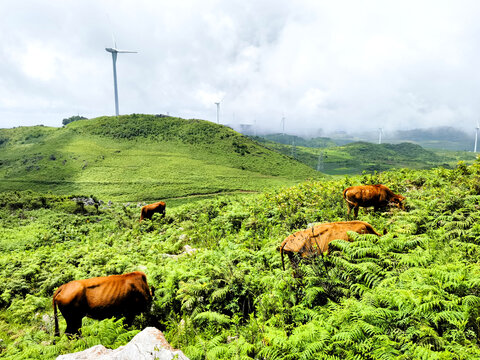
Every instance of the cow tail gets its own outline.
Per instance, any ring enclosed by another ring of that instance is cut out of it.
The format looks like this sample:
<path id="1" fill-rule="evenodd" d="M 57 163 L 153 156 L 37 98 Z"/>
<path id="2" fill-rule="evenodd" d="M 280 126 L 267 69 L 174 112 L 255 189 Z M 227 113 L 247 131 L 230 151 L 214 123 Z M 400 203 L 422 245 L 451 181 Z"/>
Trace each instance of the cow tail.
<path id="1" fill-rule="evenodd" d="M 343 193 L 343 197 L 348 204 L 355 206 L 356 204 L 347 199 L 346 194 L 346 193 L 349 189 L 350 188 L 345 188 L 347 189 L 344 189 Z"/>
<path id="2" fill-rule="evenodd" d="M 369 224 L 365 224 L 367 225 L 367 228 L 370 232 L 370 234 L 374 234 L 378 236 L 382 236 L 381 234 L 377 233 L 373 227 Z"/>
<path id="3" fill-rule="evenodd" d="M 62 287 L 59 287 L 56 291 L 53 296 L 52 303 L 53 308 L 54 312 L 54 328 L 55 328 L 54 332 L 54 336 L 60 336 L 59 330 L 59 326 L 58 319 L 57 310 L 56 297 L 61 290 Z"/>
<path id="4" fill-rule="evenodd" d="M 285 271 L 284 258 L 284 247 L 286 244 L 287 243 L 280 245 L 280 250 L 282 265 L 283 271 Z"/>

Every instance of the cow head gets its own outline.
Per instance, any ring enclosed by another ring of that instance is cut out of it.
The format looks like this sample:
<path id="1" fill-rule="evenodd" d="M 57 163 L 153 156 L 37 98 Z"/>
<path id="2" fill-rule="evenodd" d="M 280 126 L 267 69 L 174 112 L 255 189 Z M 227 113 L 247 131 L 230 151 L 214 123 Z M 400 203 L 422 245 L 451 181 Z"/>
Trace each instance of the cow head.
<path id="1" fill-rule="evenodd" d="M 405 210 L 405 206 L 403 202 L 405 199 L 405 197 L 401 195 L 394 195 L 394 196 L 391 200 L 392 203 L 400 209 L 403 210 Z"/>

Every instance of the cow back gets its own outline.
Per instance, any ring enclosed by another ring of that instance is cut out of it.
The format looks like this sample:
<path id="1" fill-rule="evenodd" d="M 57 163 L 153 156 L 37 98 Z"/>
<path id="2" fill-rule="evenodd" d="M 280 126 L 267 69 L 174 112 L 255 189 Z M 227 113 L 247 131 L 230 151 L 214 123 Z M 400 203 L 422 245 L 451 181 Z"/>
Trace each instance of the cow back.
<path id="1" fill-rule="evenodd" d="M 289 236 L 282 242 L 281 247 L 284 252 L 296 252 L 302 255 L 303 257 L 311 255 L 314 253 L 323 253 L 328 252 L 329 243 L 334 240 L 338 240 L 351 241 L 348 235 L 349 230 L 361 234 L 373 234 L 380 236 L 373 228 L 371 225 L 366 222 L 360 221 L 342 221 L 338 222 L 319 224 L 305 230 L 300 230 Z"/>
<path id="2" fill-rule="evenodd" d="M 344 190 L 344 196 L 347 201 L 357 204 L 364 207 L 382 205 L 387 204 L 393 192 L 390 191 L 386 186 L 378 184 L 379 185 L 363 185 L 350 187 Z"/>
<path id="3" fill-rule="evenodd" d="M 165 213 L 166 203 L 161 201 L 155 203 L 146 205 L 141 208 L 141 216 L 140 220 L 147 218 L 147 219 L 151 219 L 154 213 L 166 214 Z"/>
<path id="4" fill-rule="evenodd" d="M 57 297 L 57 301 L 60 306 L 67 307 L 84 313 L 88 316 L 97 319 L 102 319 L 114 316 L 120 316 L 132 313 L 140 313 L 146 310 L 151 300 L 150 291 L 146 279 L 146 275 L 142 272 L 134 272 L 127 274 L 93 278 L 73 281 L 64 285 L 62 290 Z"/>

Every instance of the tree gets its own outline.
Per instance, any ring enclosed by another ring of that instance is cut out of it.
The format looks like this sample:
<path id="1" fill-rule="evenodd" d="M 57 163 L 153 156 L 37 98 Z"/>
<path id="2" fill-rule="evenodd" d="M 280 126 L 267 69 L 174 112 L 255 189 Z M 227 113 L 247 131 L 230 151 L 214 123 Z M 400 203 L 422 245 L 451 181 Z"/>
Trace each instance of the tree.
<path id="1" fill-rule="evenodd" d="M 64 126 L 74 121 L 86 119 L 88 118 L 82 116 L 76 115 L 78 116 L 72 116 L 68 118 L 64 118 L 62 121 L 62 123 Z"/>

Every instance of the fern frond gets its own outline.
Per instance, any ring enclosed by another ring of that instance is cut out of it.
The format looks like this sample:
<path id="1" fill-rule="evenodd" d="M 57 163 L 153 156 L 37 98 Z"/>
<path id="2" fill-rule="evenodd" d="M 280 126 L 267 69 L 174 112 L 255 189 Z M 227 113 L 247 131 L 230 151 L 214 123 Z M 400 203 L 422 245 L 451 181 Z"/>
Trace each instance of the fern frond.
<path id="1" fill-rule="evenodd" d="M 210 297 L 212 302 L 221 301 L 225 299 L 226 298 L 229 291 L 228 285 L 224 287 L 220 288 L 213 291 Z"/>
<path id="2" fill-rule="evenodd" d="M 211 311 L 206 311 L 198 314 L 193 318 L 193 321 L 197 323 L 211 323 L 221 325 L 226 325 L 230 323 L 230 317 L 226 315 Z"/>

